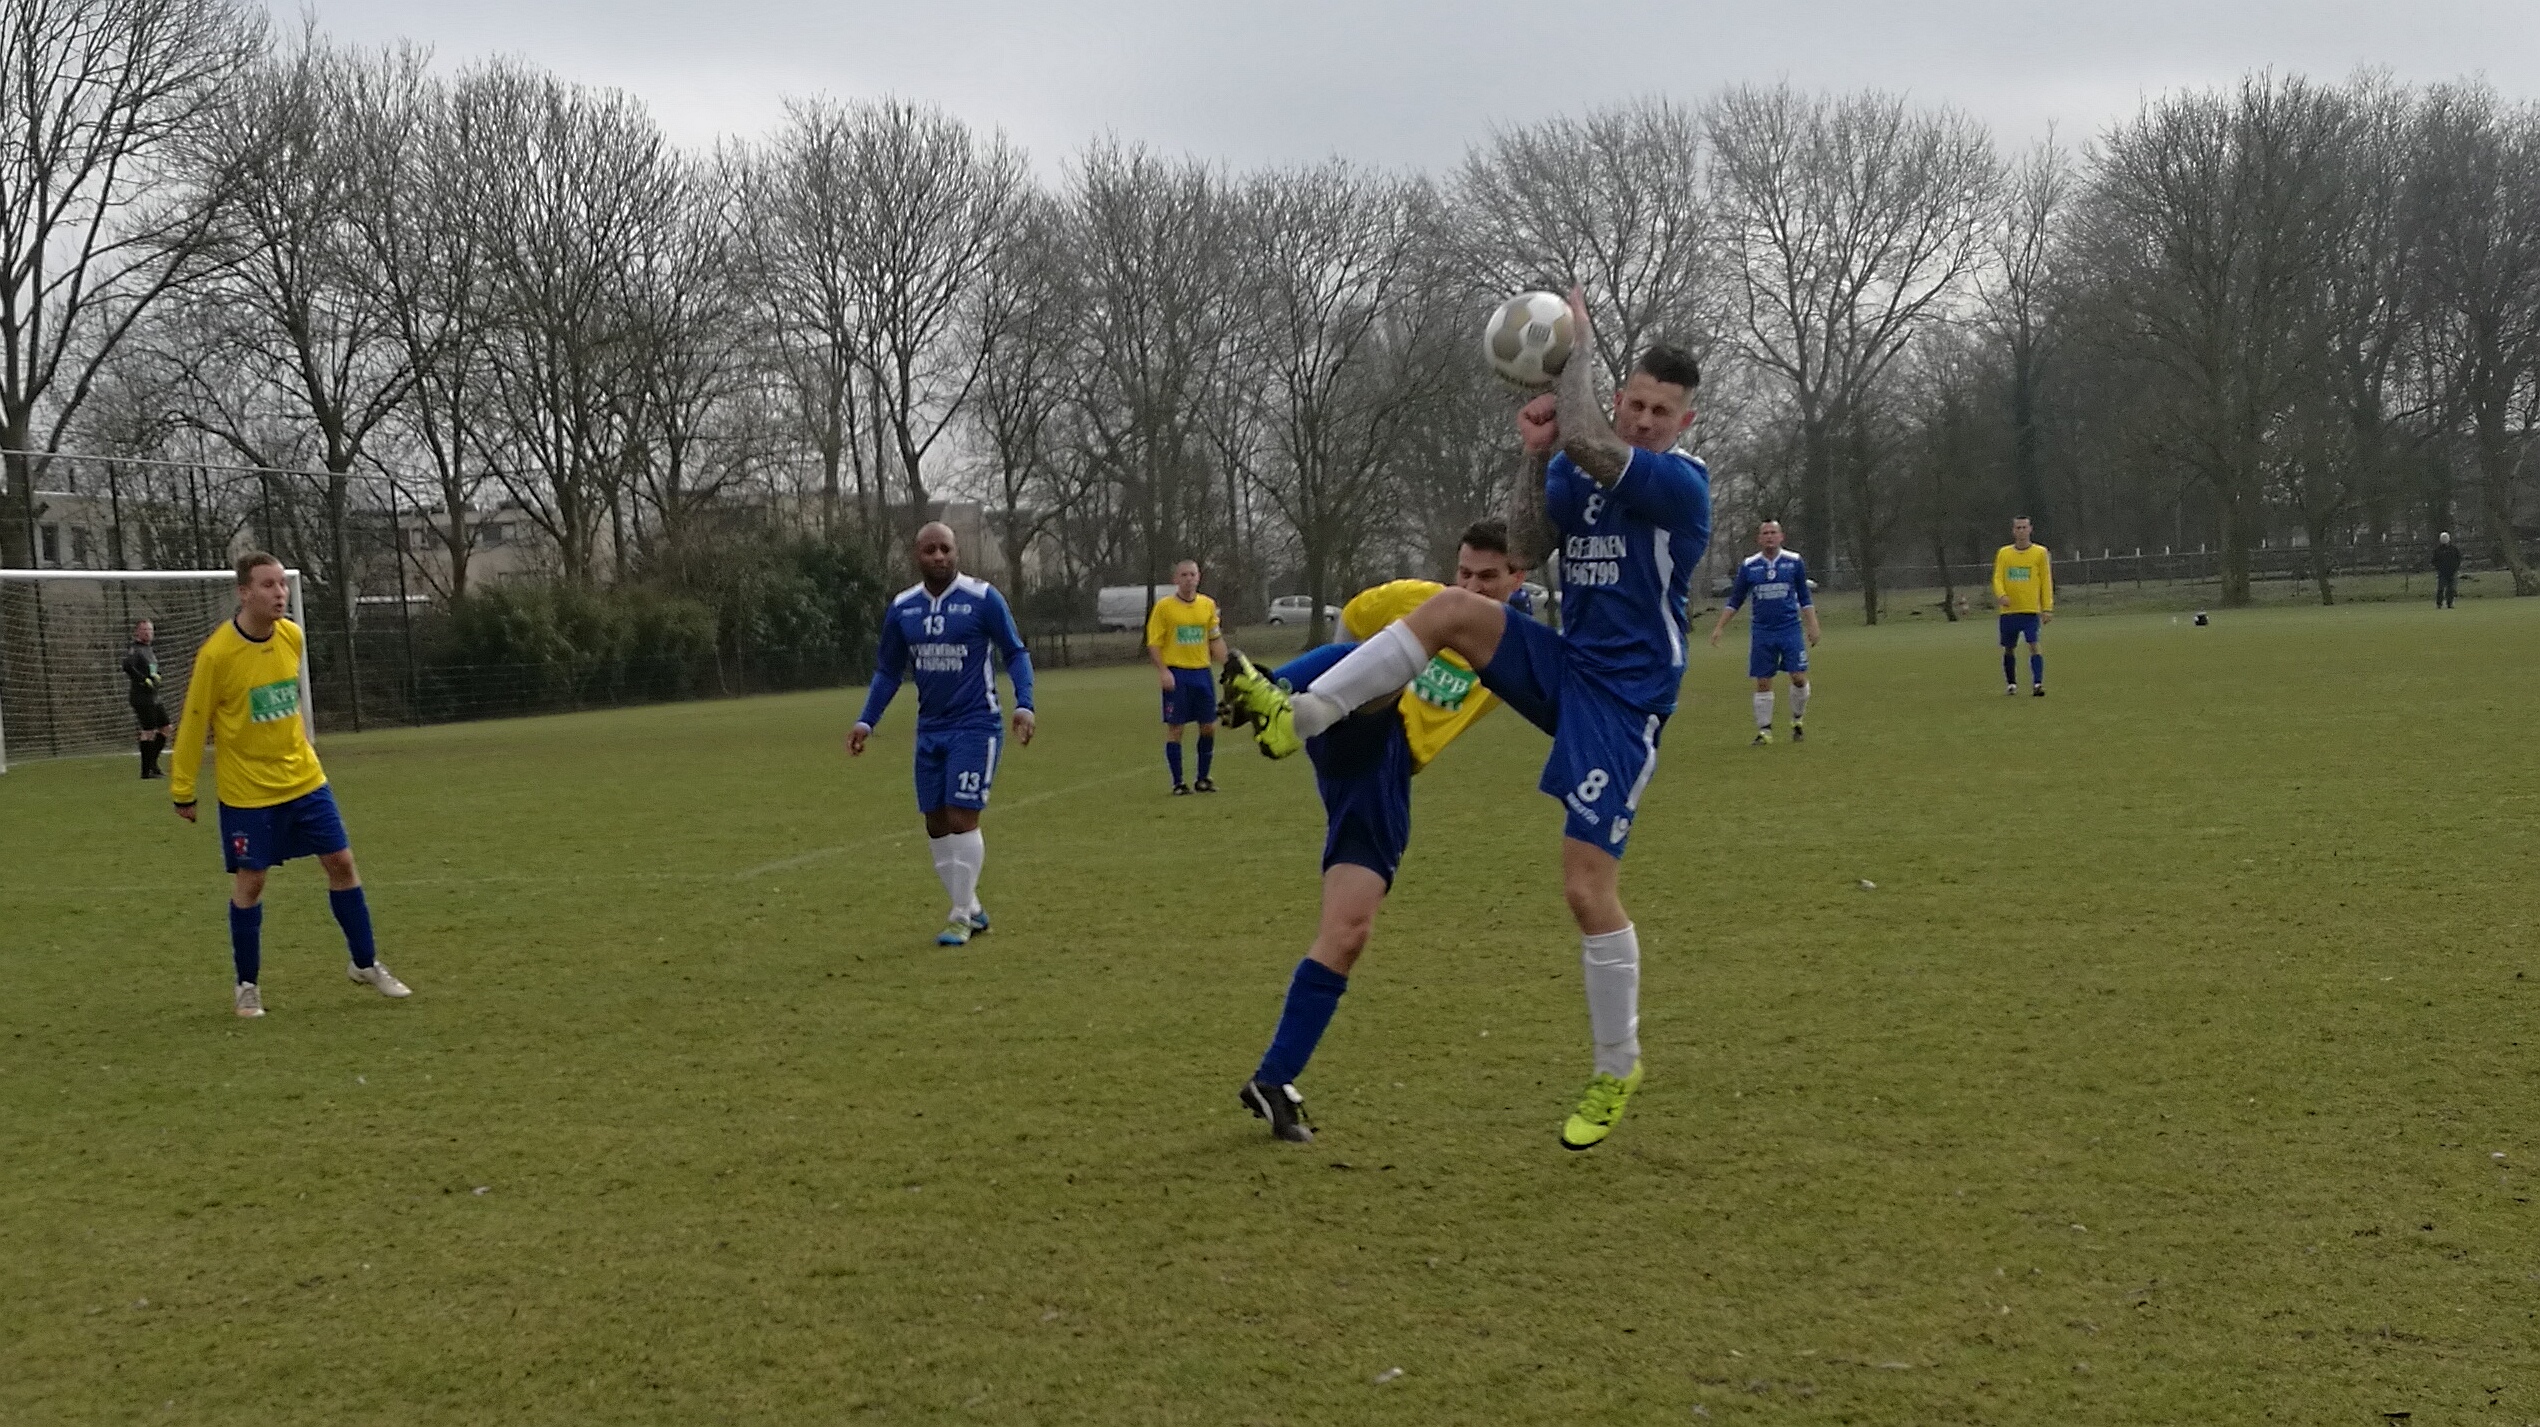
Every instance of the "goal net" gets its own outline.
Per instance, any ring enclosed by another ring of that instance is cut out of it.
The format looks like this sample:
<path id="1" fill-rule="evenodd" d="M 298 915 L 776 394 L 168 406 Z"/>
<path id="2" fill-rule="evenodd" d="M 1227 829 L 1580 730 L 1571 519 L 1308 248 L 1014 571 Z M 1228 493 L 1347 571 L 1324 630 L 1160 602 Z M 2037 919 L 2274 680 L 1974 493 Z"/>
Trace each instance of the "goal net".
<path id="1" fill-rule="evenodd" d="M 13 762 L 133 750 L 137 728 L 122 661 L 137 623 L 151 620 L 160 679 L 158 696 L 172 725 L 179 718 L 196 650 L 237 605 L 233 571 L 95 571 L 0 569 L 0 773 Z M 292 617 L 305 626 L 300 571 L 289 570 Z M 303 710 L 312 708 L 306 661 L 301 672 Z"/>

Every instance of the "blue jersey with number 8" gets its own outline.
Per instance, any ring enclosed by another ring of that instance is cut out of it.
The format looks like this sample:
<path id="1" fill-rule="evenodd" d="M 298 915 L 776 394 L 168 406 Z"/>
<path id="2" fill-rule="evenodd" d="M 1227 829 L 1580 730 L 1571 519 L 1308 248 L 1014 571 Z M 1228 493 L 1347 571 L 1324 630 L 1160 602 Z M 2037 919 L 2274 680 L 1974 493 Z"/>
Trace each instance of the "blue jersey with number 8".
<path id="1" fill-rule="evenodd" d="M 1560 538 L 1562 631 L 1571 665 L 1635 708 L 1662 714 L 1673 712 L 1685 663 L 1690 582 L 1711 534 L 1708 480 L 1704 463 L 1688 455 L 1632 449 L 1624 474 L 1611 487 L 1602 487 L 1564 454 L 1555 456 L 1546 469 L 1547 512 Z"/>

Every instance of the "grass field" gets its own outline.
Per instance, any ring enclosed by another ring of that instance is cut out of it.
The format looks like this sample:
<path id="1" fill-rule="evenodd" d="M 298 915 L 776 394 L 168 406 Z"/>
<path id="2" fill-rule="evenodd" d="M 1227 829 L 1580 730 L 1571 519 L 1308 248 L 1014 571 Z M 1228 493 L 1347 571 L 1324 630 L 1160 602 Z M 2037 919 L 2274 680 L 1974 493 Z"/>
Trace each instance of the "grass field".
<path id="1" fill-rule="evenodd" d="M 1007 758 L 988 823 L 991 936 L 955 953 L 929 944 L 942 908 L 908 801 L 906 701 L 863 761 L 838 753 L 848 692 L 329 738 L 324 747 L 408 1003 L 348 987 L 315 867 L 290 867 L 268 894 L 264 1021 L 230 1016 L 216 844 L 115 759 L 18 767 L 0 791 L 0 1423 L 2129 1423 L 2540 1422 L 2540 898 L 2540 600 L 2234 613 L 2201 630 L 2162 614 L 2064 620 L 2050 630 L 2053 698 L 2001 698 L 1988 622 L 1834 630 L 1807 746 L 1748 750 L 1742 649 L 1698 650 L 1624 876 L 1645 949 L 1646 1088 L 1606 1147 L 1565 1155 L 1553 1134 L 1588 1070 L 1576 946 L 1556 889 L 1557 808 L 1531 790 L 1543 740 L 1509 715 L 1489 720 L 1419 780 L 1415 848 L 1306 1088 L 1323 1138 L 1274 1144 L 1234 1105 L 1311 925 L 1320 822 L 1306 770 L 1233 751 L 1213 800 L 1164 797 L 1149 676 L 1133 668 L 1052 674 L 1038 744 Z"/>

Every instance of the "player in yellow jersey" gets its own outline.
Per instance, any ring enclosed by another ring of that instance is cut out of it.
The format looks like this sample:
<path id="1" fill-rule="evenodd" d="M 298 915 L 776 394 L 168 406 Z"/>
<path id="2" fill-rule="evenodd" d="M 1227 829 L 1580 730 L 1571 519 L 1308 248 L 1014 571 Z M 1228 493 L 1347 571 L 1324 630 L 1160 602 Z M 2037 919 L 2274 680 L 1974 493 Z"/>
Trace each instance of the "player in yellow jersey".
<path id="1" fill-rule="evenodd" d="M 1377 699 L 1305 743 L 1327 813 L 1320 920 L 1312 946 L 1295 968 L 1272 1044 L 1238 1098 L 1282 1140 L 1311 1142 L 1301 1096 L 1294 1087 L 1338 1004 L 1407 845 L 1410 825 L 1410 779 L 1498 702 L 1467 662 L 1450 651 L 1439 651 L 1408 687 Z M 1346 656 L 1354 643 L 1315 649 L 1266 677 L 1238 653 L 1228 659 L 1225 720 L 1239 727 L 1287 715 L 1267 680 L 1272 676 L 1300 687 Z M 1458 553 L 1457 586 L 1505 603 L 1521 588 L 1525 571 L 1512 562 L 1505 522 L 1490 518 L 1466 530 Z M 1404 579 L 1361 592 L 1342 611 L 1343 633 L 1360 642 L 1417 608 L 1442 588 L 1435 582 Z"/>
<path id="2" fill-rule="evenodd" d="M 1197 561 L 1185 559 L 1174 568 L 1175 593 L 1159 600 L 1149 614 L 1146 639 L 1148 654 L 1159 673 L 1166 738 L 1165 753 L 1174 795 L 1217 791 L 1211 776 L 1218 712 L 1211 672 L 1228 656 L 1214 599 L 1198 593 L 1201 571 Z M 1198 723 L 1196 781 L 1185 785 L 1182 753 L 1183 725 Z"/>
<path id="3" fill-rule="evenodd" d="M 2015 647 L 2023 634 L 2029 646 L 2032 696 L 2045 697 L 2040 627 L 2053 619 L 2053 591 L 2050 554 L 2044 546 L 2031 542 L 2032 522 L 2025 516 L 2014 518 L 2012 543 L 2000 548 L 1995 556 L 1991 589 L 1999 614 L 1998 625 L 2007 695 L 2018 695 Z"/>
<path id="4" fill-rule="evenodd" d="M 301 697 L 305 640 L 300 626 L 285 617 L 290 598 L 287 574 L 277 557 L 257 551 L 237 561 L 238 612 L 213 632 L 196 654 L 168 774 L 176 814 L 192 823 L 197 817 L 196 788 L 207 735 L 211 740 L 225 867 L 234 875 L 228 915 L 235 972 L 234 1009 L 242 1018 L 263 1016 L 259 984 L 262 896 L 269 868 L 295 857 L 316 855 L 327 875 L 330 904 L 348 942 L 350 979 L 392 998 L 404 998 L 410 990 L 377 961 L 370 916 L 346 833 L 308 732 Z"/>

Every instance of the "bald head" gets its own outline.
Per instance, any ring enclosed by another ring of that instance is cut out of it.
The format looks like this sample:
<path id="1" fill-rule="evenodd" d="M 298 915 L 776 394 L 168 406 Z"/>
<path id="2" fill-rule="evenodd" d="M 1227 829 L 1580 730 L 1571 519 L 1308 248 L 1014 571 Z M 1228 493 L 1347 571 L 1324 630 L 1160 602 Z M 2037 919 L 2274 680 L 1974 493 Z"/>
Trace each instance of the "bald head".
<path id="1" fill-rule="evenodd" d="M 914 543 L 915 560 L 921 577 L 929 589 L 938 593 L 949 586 L 958 573 L 956 540 L 953 530 L 944 522 L 929 522 L 918 531 Z"/>

